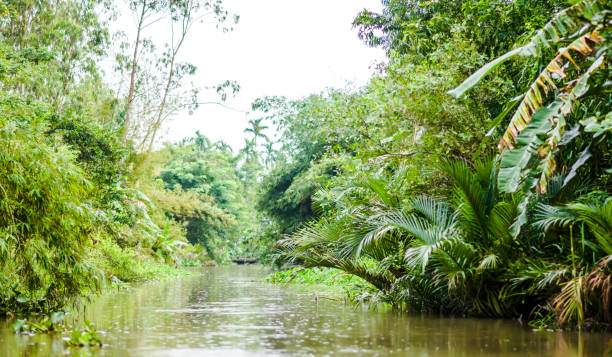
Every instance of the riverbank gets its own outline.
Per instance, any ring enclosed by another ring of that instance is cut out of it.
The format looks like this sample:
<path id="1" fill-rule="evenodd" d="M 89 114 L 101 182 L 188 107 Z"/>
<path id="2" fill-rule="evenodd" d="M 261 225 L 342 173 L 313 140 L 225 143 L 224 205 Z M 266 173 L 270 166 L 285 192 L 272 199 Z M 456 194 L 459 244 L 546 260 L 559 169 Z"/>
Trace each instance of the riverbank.
<path id="1" fill-rule="evenodd" d="M 161 283 L 194 275 L 196 274 L 193 269 L 180 268 L 149 260 L 140 261 L 136 260 L 132 264 L 129 270 L 129 275 L 119 274 L 123 279 L 107 271 L 111 279 L 106 279 L 99 289 L 86 292 L 80 296 L 74 297 L 70 304 L 54 311 L 46 310 L 35 312 L 26 310 L 14 313 L 9 312 L 5 317 L 5 323 L 10 326 L 16 334 L 34 335 L 39 334 L 55 333 L 61 335 L 65 335 L 85 328 L 87 335 L 98 335 L 94 327 L 89 325 L 89 321 L 81 313 L 91 301 L 101 297 L 114 294 L 120 291 L 127 291 L 138 288 L 143 285 L 153 283 Z M 69 339 L 68 343 L 78 343 Z"/>

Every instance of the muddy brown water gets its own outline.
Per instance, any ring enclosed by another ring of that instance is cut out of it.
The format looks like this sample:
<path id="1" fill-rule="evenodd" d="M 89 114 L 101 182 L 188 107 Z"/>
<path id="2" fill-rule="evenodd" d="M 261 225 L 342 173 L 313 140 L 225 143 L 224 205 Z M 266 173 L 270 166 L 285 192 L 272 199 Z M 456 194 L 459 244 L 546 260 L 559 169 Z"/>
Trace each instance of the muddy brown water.
<path id="1" fill-rule="evenodd" d="M 67 348 L 61 335 L 20 336 L 14 334 L 8 322 L 0 322 L 0 356 L 221 356 L 414 356 L 418 357 L 481 356 L 602 356 L 612 335 L 592 333 L 571 333 L 535 331 L 514 321 L 482 319 L 444 318 L 428 316 L 411 316 L 390 311 L 369 311 L 322 299 L 315 301 L 312 294 L 293 286 L 278 286 L 261 282 L 268 270 L 258 266 L 230 266 L 203 269 L 196 275 L 168 282 L 146 284 L 135 288 L 100 296 L 88 305 L 85 314 L 102 332 L 103 348 Z"/>

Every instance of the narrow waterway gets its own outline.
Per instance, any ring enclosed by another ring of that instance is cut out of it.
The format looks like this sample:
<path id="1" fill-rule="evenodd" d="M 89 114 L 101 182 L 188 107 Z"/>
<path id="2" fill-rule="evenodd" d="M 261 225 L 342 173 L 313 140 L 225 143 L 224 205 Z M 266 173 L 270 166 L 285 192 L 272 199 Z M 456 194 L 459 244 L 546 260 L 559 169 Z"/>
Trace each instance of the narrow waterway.
<path id="1" fill-rule="evenodd" d="M 312 294 L 302 292 L 296 287 L 281 287 L 261 282 L 267 271 L 260 267 L 231 266 L 203 269 L 202 274 L 169 282 L 144 285 L 140 287 L 102 296 L 89 304 L 85 314 L 103 333 L 104 348 L 67 348 L 61 337 L 44 335 L 31 337 L 15 335 L 6 322 L 0 325 L 0 356 L 52 356 L 56 355 L 99 356 L 388 356 L 564 356 L 602 356 L 611 335 L 546 332 L 535 332 L 512 321 L 452 318 L 439 318 L 428 316 L 407 316 L 388 311 L 365 311 L 331 301 L 323 300 L 315 301 Z"/>

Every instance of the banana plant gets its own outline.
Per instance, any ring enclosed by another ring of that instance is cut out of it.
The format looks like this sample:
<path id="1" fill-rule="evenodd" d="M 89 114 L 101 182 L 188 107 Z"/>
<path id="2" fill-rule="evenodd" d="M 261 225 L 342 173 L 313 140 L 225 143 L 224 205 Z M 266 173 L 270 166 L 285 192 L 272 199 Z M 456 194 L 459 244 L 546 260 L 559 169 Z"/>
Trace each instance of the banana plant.
<path id="1" fill-rule="evenodd" d="M 583 0 L 554 16 L 552 20 L 536 33 L 527 44 L 505 54 L 482 67 L 459 86 L 448 92 L 458 98 L 475 85 L 494 69 L 515 56 L 535 57 L 542 58 L 546 50 L 556 49 L 556 54 L 543 69 L 530 86 L 514 113 L 498 145 L 500 152 L 509 151 L 504 158 L 500 177 L 501 189 L 507 192 L 517 192 L 520 186 L 517 177 L 531 177 L 524 172 L 531 157 L 537 158 L 537 179 L 533 184 L 539 193 L 546 193 L 548 181 L 557 169 L 555 155 L 566 131 L 567 117 L 574 112 L 580 104 L 580 100 L 596 86 L 601 84 L 592 80 L 597 72 L 604 71 L 607 78 L 610 52 L 609 33 L 611 22 L 610 0 Z M 593 111 L 595 127 L 605 115 L 597 114 L 599 105 L 591 105 L 587 110 Z M 527 135 L 520 135 L 528 129 L 532 131 Z M 600 97 L 608 98 L 604 90 Z M 604 88 L 608 81 L 602 80 Z M 543 122 L 548 121 L 550 126 Z"/>

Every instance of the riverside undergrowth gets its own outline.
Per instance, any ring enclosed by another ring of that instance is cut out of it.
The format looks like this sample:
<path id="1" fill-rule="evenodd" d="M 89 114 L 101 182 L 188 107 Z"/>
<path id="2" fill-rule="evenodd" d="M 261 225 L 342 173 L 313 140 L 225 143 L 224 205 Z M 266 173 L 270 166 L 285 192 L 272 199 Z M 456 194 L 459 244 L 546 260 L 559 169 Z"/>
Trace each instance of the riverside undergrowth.
<path id="1" fill-rule="evenodd" d="M 320 298 L 328 298 L 334 300 L 344 300 L 351 303 L 360 302 L 368 302 L 370 297 L 376 292 L 375 288 L 365 280 L 337 269 L 329 268 L 307 268 L 295 267 L 290 269 L 276 272 L 271 274 L 264 279 L 265 282 L 277 284 L 297 284 L 306 291 L 315 294 Z"/>
<path id="2" fill-rule="evenodd" d="M 161 125 L 181 108 L 197 106 L 197 90 L 182 92 L 187 77 L 195 73 L 196 66 L 168 59 L 155 48 L 165 48 L 144 37 L 136 37 L 131 50 L 122 39 L 120 48 L 113 48 L 120 29 L 115 22 L 118 3 L 74 0 L 26 2 L 8 0 L 0 6 L 0 315 L 48 314 L 63 310 L 86 297 L 102 292 L 104 288 L 183 274 L 176 267 L 184 265 L 196 266 L 212 261 L 227 262 L 253 225 L 255 214 L 245 200 L 247 188 L 253 186 L 245 173 L 243 155 L 234 155 L 229 146 L 210 142 L 200 134 L 171 145 L 160 145 Z M 148 3 L 132 5 L 159 13 L 170 26 L 177 26 L 177 21 L 191 22 L 205 10 L 216 14 L 210 20 L 223 27 L 227 20 L 234 20 L 219 1 L 161 2 L 150 8 Z M 113 74 L 107 77 L 100 64 L 110 60 Z M 236 85 L 229 81 L 216 89 L 225 98 L 224 90 Z M 113 84 L 117 81 L 130 84 L 128 89 Z M 133 61 L 126 61 L 127 53 L 134 53 Z M 174 57 L 180 48 L 173 48 Z"/>
<path id="3" fill-rule="evenodd" d="M 604 329 L 612 327 L 612 108 L 610 65 L 612 3 L 608 0 L 556 1 L 443 1 L 427 2 L 387 1 L 381 13 L 363 11 L 354 22 L 367 44 L 387 49 L 388 59 L 365 86 L 334 89 L 295 100 L 283 98 L 262 98 L 254 103 L 281 131 L 276 158 L 262 181 L 259 207 L 280 226 L 277 236 L 278 264 L 308 268 L 334 268 L 363 279 L 376 287 L 379 300 L 408 311 L 532 320 L 534 325 L 573 329 Z"/>

